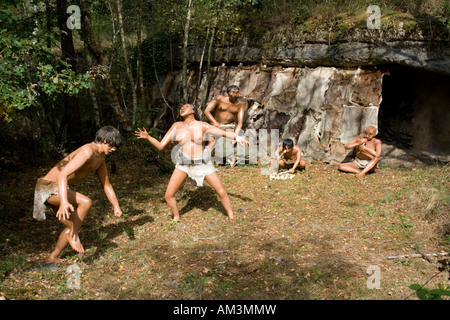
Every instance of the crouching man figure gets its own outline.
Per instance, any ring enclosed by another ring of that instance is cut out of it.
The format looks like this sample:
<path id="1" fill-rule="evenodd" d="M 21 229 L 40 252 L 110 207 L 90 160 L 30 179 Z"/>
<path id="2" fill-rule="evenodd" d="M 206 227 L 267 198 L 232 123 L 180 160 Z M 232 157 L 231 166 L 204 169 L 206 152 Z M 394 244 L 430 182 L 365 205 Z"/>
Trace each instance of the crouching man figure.
<path id="1" fill-rule="evenodd" d="M 279 168 L 284 169 L 289 169 L 290 174 L 294 174 L 295 170 L 304 170 L 306 166 L 306 162 L 301 158 L 302 152 L 300 148 L 294 144 L 293 139 L 285 139 L 282 144 L 275 153 L 278 159 L 279 164 Z"/>
<path id="2" fill-rule="evenodd" d="M 97 130 L 94 142 L 82 146 L 64 158 L 43 177 L 38 179 L 35 190 L 33 217 L 38 220 L 44 220 L 46 206 L 52 208 L 59 220 L 64 224 L 65 228 L 60 235 L 55 248 L 47 259 L 45 263 L 58 263 L 63 261 L 57 257 L 68 244 L 77 252 L 84 253 L 84 249 L 79 237 L 79 232 L 81 225 L 92 205 L 91 199 L 69 188 L 71 186 L 91 172 L 95 172 L 104 189 L 105 194 L 113 206 L 115 216 L 120 217 L 122 213 L 116 196 L 108 177 L 105 161 L 105 157 L 120 145 L 122 140 L 119 131 L 113 127 L 107 126 Z"/>

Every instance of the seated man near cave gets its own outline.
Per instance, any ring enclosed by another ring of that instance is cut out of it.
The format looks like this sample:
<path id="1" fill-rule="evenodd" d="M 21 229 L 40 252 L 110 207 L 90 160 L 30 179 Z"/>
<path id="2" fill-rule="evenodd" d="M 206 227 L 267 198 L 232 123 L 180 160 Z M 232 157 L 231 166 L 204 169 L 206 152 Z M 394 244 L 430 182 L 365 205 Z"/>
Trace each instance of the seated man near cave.
<path id="1" fill-rule="evenodd" d="M 52 208 L 57 217 L 65 227 L 58 239 L 54 250 L 47 258 L 46 263 L 50 264 L 62 262 L 58 257 L 68 243 L 77 253 L 85 253 L 79 238 L 79 231 L 83 221 L 93 204 L 90 198 L 73 190 L 71 186 L 91 172 L 95 172 L 101 184 L 108 199 L 113 206 L 115 216 L 120 217 L 122 213 L 116 196 L 108 177 L 107 169 L 105 163 L 105 157 L 116 149 L 121 144 L 122 138 L 118 130 L 111 126 L 105 126 L 98 130 L 94 141 L 82 146 L 65 157 L 44 176 L 38 179 L 35 189 L 33 216 L 38 221 L 45 220 L 46 207 Z"/>
<path id="2" fill-rule="evenodd" d="M 277 160 L 278 158 L 279 168 L 284 169 L 289 169 L 289 173 L 293 174 L 297 170 L 304 170 L 306 166 L 305 161 L 301 157 L 301 151 L 300 147 L 294 145 L 293 139 L 285 139 L 282 144 L 276 152 Z"/>
<path id="3" fill-rule="evenodd" d="M 357 178 L 364 178 L 367 172 L 371 173 L 375 171 L 376 164 L 378 163 L 382 149 L 382 145 L 381 140 L 374 138 L 377 132 L 375 127 L 369 125 L 362 136 L 358 136 L 348 143 L 345 147 L 345 149 L 350 150 L 356 147 L 356 156 L 353 161 L 339 164 L 338 170 L 345 172 L 355 173 Z"/>

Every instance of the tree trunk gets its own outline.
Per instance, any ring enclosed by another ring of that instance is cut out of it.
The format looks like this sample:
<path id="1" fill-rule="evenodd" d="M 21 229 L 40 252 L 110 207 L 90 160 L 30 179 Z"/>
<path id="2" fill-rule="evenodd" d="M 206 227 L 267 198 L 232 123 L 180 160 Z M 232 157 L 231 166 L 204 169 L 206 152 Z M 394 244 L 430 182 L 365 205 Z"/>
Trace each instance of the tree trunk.
<path id="1" fill-rule="evenodd" d="M 51 43 L 51 39 L 50 35 L 52 31 L 53 23 L 52 24 L 51 14 L 50 14 L 53 10 L 52 6 L 51 5 L 50 0 L 46 0 L 48 1 L 45 1 L 46 19 L 46 38 L 47 48 L 51 48 L 52 44 Z"/>
<path id="2" fill-rule="evenodd" d="M 138 109 L 137 93 L 136 92 L 135 82 L 131 71 L 130 66 L 128 55 L 128 51 L 126 46 L 126 42 L 124 29 L 123 22 L 122 8 L 122 4 L 121 0 L 116 0 L 117 14 L 118 12 L 119 27 L 121 39 L 122 48 L 124 57 L 124 62 L 126 67 L 126 71 L 130 84 L 132 96 L 133 110 L 133 114 L 132 118 L 133 126 L 136 126 L 136 121 Z"/>
<path id="3" fill-rule="evenodd" d="M 183 98 L 183 103 L 188 103 L 188 99 L 187 76 L 187 50 L 189 34 L 190 23 L 191 19 L 193 3 L 194 0 L 188 0 L 188 7 L 186 21 L 184 30 L 183 51 L 183 61 L 182 76 Z"/>
<path id="4" fill-rule="evenodd" d="M 197 83 L 196 90 L 195 98 L 193 104 L 196 105 L 197 105 L 198 96 L 199 94 L 202 80 L 203 66 L 203 62 L 209 35 L 210 31 L 210 26 L 208 26 L 207 30 L 205 43 L 204 43 L 201 56 L 200 59 L 199 65 L 199 69 L 198 74 L 199 74 Z M 200 112 L 202 109 L 203 108 L 200 108 Z"/>
<path id="5" fill-rule="evenodd" d="M 94 38 L 94 34 L 92 26 L 92 22 L 89 5 L 86 2 L 86 0 L 78 0 L 81 10 L 82 26 L 81 30 L 84 37 L 84 42 L 87 49 L 96 60 L 102 69 L 107 95 L 110 101 L 110 105 L 118 121 L 124 130 L 128 133 L 132 133 L 133 128 L 131 123 L 125 112 L 119 102 L 116 91 L 113 85 L 109 68 L 109 60 L 107 56 Z"/>
<path id="6" fill-rule="evenodd" d="M 61 123 L 62 131 L 63 133 L 66 129 L 68 139 L 76 144 L 83 143 L 82 139 L 81 120 L 79 110 L 79 103 L 77 97 L 64 94 L 62 99 L 63 109 L 65 114 Z M 71 69 L 76 71 L 77 67 L 76 53 L 73 42 L 72 31 L 67 26 L 67 15 L 66 11 L 68 6 L 67 0 L 57 0 L 56 3 L 58 28 L 59 26 L 61 37 L 60 35 L 62 57 L 71 67 Z"/>
<path id="7" fill-rule="evenodd" d="M 137 16 L 137 75 L 138 79 L 139 91 L 141 99 L 141 109 L 146 110 L 149 99 L 148 100 L 148 95 L 145 89 L 144 82 L 143 70 L 142 65 L 142 49 L 141 45 L 142 39 L 142 31 L 141 12 L 142 0 L 137 1 L 137 10 L 136 8 Z"/>
<path id="8" fill-rule="evenodd" d="M 213 24 L 212 33 L 210 40 L 208 51 L 207 64 L 205 80 L 206 85 L 205 90 L 205 95 L 202 104 L 201 108 L 204 110 L 205 107 L 206 109 L 206 105 L 209 93 L 210 88 L 209 81 L 210 65 L 212 48 L 214 40 L 217 27 L 218 16 L 218 12 L 220 9 L 221 0 L 217 0 L 216 3 L 216 8 L 214 20 Z"/>
<path id="9" fill-rule="evenodd" d="M 101 117 L 100 113 L 100 109 L 98 103 L 96 89 L 95 87 L 89 90 L 93 105 L 94 111 L 94 116 L 95 124 L 96 128 L 100 128 L 102 125 Z"/>
<path id="10" fill-rule="evenodd" d="M 163 100 L 165 104 L 165 106 L 163 112 L 160 114 L 163 115 L 167 112 L 167 109 L 170 109 L 171 114 L 174 122 L 176 121 L 176 117 L 173 109 L 169 104 L 165 98 L 164 94 L 162 90 L 160 81 L 159 80 L 159 76 L 157 73 L 155 58 L 155 49 L 153 45 L 152 50 L 153 68 L 154 70 L 155 78 L 158 85 L 159 91 Z"/>

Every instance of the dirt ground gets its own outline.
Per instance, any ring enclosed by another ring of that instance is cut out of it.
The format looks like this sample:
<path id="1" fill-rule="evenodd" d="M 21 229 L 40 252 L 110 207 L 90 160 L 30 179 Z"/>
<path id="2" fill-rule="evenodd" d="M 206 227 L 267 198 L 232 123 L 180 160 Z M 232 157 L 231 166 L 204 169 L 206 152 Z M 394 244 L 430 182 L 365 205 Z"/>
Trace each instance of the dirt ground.
<path id="1" fill-rule="evenodd" d="M 171 174 L 164 174 L 138 157 L 123 157 L 118 160 L 118 171 L 110 177 L 124 214 L 120 219 L 114 217 L 112 208 L 94 174 L 72 189 L 92 197 L 93 206 L 83 225 L 80 236 L 87 251 L 82 257 L 68 247 L 61 256 L 66 260 L 55 269 L 32 270 L 43 263 L 55 244 L 62 227 L 49 210 L 46 221 L 38 222 L 31 218 L 35 180 L 46 173 L 50 166 L 3 174 L 0 184 L 0 295 L 6 299 L 30 300 L 53 299 L 99 299 L 212 300 L 216 299 L 259 300 L 358 300 L 419 299 L 409 285 L 419 284 L 431 289 L 449 285 L 449 273 L 439 271 L 438 260 L 449 256 L 449 182 L 448 167 L 434 166 L 415 168 L 383 168 L 361 180 L 337 171 L 335 166 L 317 162 L 308 163 L 305 171 L 297 173 L 292 179 L 272 180 L 257 166 L 218 166 L 218 172 L 230 197 L 237 220 L 230 224 L 217 196 L 209 184 L 199 189 L 186 183 L 176 196 L 182 216 L 179 223 L 172 222 L 170 210 L 164 200 L 164 192 Z M 75 276 L 80 288 L 74 288 L 67 280 Z M 67 274 L 69 267 L 76 273 Z"/>

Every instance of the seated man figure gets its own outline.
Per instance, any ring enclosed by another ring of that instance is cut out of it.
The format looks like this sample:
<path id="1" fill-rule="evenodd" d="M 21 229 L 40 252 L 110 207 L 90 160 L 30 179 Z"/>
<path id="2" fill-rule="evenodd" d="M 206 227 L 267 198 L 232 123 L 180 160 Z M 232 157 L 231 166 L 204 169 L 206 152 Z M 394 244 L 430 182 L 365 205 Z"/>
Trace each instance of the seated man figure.
<path id="1" fill-rule="evenodd" d="M 305 161 L 301 159 L 301 151 L 300 147 L 294 145 L 293 139 L 285 139 L 282 144 L 277 151 L 276 154 L 279 163 L 279 167 L 283 169 L 289 169 L 289 172 L 293 174 L 296 169 L 303 170 L 305 169 L 306 165 Z"/>
<path id="2" fill-rule="evenodd" d="M 363 136 L 358 136 L 348 143 L 345 147 L 348 150 L 356 148 L 356 157 L 353 162 L 342 163 L 338 165 L 338 170 L 345 172 L 355 173 L 357 178 L 363 178 L 367 172 L 374 172 L 376 164 L 378 163 L 382 148 L 382 144 L 380 140 L 375 138 L 376 132 L 376 128 L 370 125 L 365 131 Z"/>

